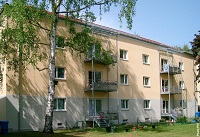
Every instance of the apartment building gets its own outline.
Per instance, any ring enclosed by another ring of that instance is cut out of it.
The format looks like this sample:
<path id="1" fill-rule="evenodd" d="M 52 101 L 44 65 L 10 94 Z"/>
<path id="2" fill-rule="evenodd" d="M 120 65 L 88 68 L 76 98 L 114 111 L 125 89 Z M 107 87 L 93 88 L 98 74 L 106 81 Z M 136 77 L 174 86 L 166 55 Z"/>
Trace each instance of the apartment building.
<path id="1" fill-rule="evenodd" d="M 184 115 L 188 117 L 193 117 L 197 109 L 197 105 L 195 101 L 194 90 L 194 83 L 193 60 L 192 55 L 180 51 L 164 44 L 145 38 L 95 24 L 92 24 L 91 27 L 94 37 L 98 39 L 106 49 L 113 51 L 112 57 L 115 59 L 115 65 L 108 66 L 93 56 L 79 56 L 75 53 L 71 54 L 68 48 L 61 45 L 57 45 L 56 52 L 56 78 L 54 108 L 54 116 L 53 125 L 54 129 L 59 128 L 64 128 L 68 126 L 72 127 L 83 123 L 92 126 L 96 123 L 98 124 L 98 119 L 100 115 L 104 117 L 107 122 L 113 122 L 119 124 L 126 122 L 133 123 L 139 121 L 157 121 L 161 119 L 172 119 L 176 120 L 177 116 Z M 7 69 L 6 62 L 1 65 L 2 75 L 0 97 L 0 120 L 9 120 L 9 128 L 24 130 L 39 130 L 43 129 L 46 109 L 48 86 L 48 70 L 39 71 L 30 66 L 23 72 L 23 76 L 19 78 L 17 74 Z M 64 23 L 64 21 L 60 21 L 58 25 L 57 36 L 66 37 L 67 28 Z M 48 67 L 48 59 L 38 63 L 38 68 L 44 68 Z M 41 40 L 48 43 L 48 38 L 41 29 L 40 34 Z M 41 46 L 41 51 L 49 52 L 49 47 L 45 46 Z M 45 21 L 43 25 L 50 26 Z M 19 86 L 22 89 L 19 91 Z"/>

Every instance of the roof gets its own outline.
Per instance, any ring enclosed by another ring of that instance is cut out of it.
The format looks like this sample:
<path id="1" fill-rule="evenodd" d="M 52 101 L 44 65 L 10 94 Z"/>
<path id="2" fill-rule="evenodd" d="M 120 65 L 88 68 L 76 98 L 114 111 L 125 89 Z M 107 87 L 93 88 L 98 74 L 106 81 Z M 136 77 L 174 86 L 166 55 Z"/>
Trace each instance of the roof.
<path id="1" fill-rule="evenodd" d="M 165 48 L 168 49 L 172 50 L 172 51 L 181 53 L 183 52 L 173 47 L 159 42 L 146 38 L 133 34 L 132 34 L 122 31 L 115 29 L 105 26 L 94 23 L 88 23 L 89 26 L 91 26 L 91 29 L 93 27 L 98 30 L 100 31 L 100 30 L 105 33 L 108 33 L 114 35 L 120 35 L 132 38 L 138 40 L 152 44 L 154 44 Z M 81 24 L 85 24 L 85 21 L 77 19 L 74 20 L 74 21 Z M 60 14 L 59 17 L 60 19 L 64 19 L 65 17 L 64 15 Z"/>

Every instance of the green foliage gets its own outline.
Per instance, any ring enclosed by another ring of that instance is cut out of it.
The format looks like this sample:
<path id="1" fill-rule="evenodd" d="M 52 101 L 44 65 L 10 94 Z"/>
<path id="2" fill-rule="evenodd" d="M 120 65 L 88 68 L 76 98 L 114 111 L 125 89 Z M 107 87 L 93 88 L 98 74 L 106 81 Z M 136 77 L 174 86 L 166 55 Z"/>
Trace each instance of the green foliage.
<path id="1" fill-rule="evenodd" d="M 200 32 L 199 30 L 199 34 L 195 34 L 195 37 L 191 43 L 192 47 L 192 49 L 194 57 L 197 57 L 195 56 L 200 55 Z M 200 60 L 196 60 L 196 61 L 200 63 Z"/>
<path id="2" fill-rule="evenodd" d="M 2 36 L 0 40 L 0 53 L 3 60 L 7 59 L 8 63 L 8 68 L 12 69 L 16 71 L 18 67 L 19 61 L 22 62 L 24 69 L 27 65 L 31 64 L 35 66 L 37 63 L 37 61 L 41 61 L 47 55 L 44 53 L 38 52 L 40 51 L 39 38 L 37 34 L 38 32 L 38 28 L 33 25 L 32 22 L 36 20 L 40 21 L 41 17 L 42 19 L 43 14 L 40 13 L 40 10 L 36 10 L 39 8 L 29 7 L 27 7 L 27 3 L 23 0 L 14 0 L 11 4 L 3 6 L 4 10 L 2 14 L 0 16 L 1 22 L 1 26 L 5 26 L 6 27 L 2 29 Z M 21 57 L 19 56 L 22 55 Z"/>
<path id="3" fill-rule="evenodd" d="M 95 40 L 90 36 L 91 32 L 88 28 L 84 28 L 86 27 L 88 22 L 94 22 L 96 18 L 91 8 L 91 7 L 100 6 L 100 15 L 102 15 L 102 12 L 109 12 L 112 5 L 121 7 L 119 14 L 120 23 L 124 17 L 127 21 L 127 26 L 130 30 L 132 27 L 132 18 L 135 13 L 135 8 L 136 0 L 99 0 L 101 1 L 89 0 L 91 1 L 85 0 L 80 1 L 78 0 L 66 0 L 68 1 L 61 0 L 59 4 L 64 11 L 56 12 L 57 8 L 58 8 L 55 3 L 52 3 L 46 0 L 41 1 L 37 0 L 13 0 L 8 4 L 3 5 L 3 11 L 0 16 L 1 27 L 2 26 L 6 25 L 2 32 L 2 37 L 0 40 L 0 53 L 3 55 L 2 58 L 7 59 L 10 70 L 11 69 L 17 70 L 19 61 L 21 61 L 25 69 L 28 64 L 32 64 L 33 66 L 37 65 L 37 62 L 47 58 L 46 53 L 41 53 L 39 49 L 41 48 L 41 44 L 39 40 L 38 30 L 42 28 L 39 22 L 43 19 L 46 18 L 54 22 L 54 15 L 57 14 L 62 13 L 66 15 L 65 21 L 69 28 L 70 37 L 66 38 L 67 42 L 64 44 L 69 46 L 72 52 L 75 50 L 81 53 L 87 54 L 94 43 L 98 49 L 98 46 L 101 44 Z M 95 56 L 107 65 L 113 64 L 113 59 L 111 51 L 107 51 L 99 48 L 101 50 L 96 50 Z M 85 25 L 82 32 L 76 32 L 75 23 L 77 19 L 82 19 Z M 51 3 L 51 8 L 52 14 L 49 14 L 45 11 L 50 9 L 49 3 Z M 46 34 L 49 35 L 51 30 Z M 20 53 L 23 56 L 19 57 Z M 7 19 L 9 23 L 5 22 Z M 47 29 L 46 27 L 42 29 Z"/>
<path id="4" fill-rule="evenodd" d="M 118 16 L 121 23 L 123 18 L 125 18 L 127 22 L 127 26 L 130 30 L 132 27 L 132 18 L 135 13 L 134 8 L 137 0 L 102 0 L 98 1 L 94 0 L 56 0 L 52 1 L 46 0 L 12 0 L 9 4 L 5 4 L 0 12 L 0 20 L 1 26 L 3 26 L 1 35 L 0 44 L 0 53 L 3 59 L 8 61 L 8 65 L 10 69 L 17 70 L 20 63 L 25 69 L 28 64 L 31 64 L 36 67 L 37 62 L 47 57 L 46 53 L 41 52 L 42 45 L 50 45 L 49 64 L 49 89 L 48 94 L 50 97 L 48 97 L 47 113 L 45 119 L 45 125 L 44 132 L 53 133 L 52 122 L 53 116 L 53 112 L 52 108 L 53 102 L 51 98 L 55 93 L 54 83 L 55 75 L 55 61 L 56 33 L 58 22 L 60 12 L 65 15 L 65 18 L 62 18 L 68 28 L 69 37 L 65 38 L 65 41 L 57 40 L 62 42 L 58 44 L 64 44 L 64 46 L 68 46 L 71 52 L 75 51 L 82 54 L 82 53 L 86 55 L 92 50 L 95 54 L 94 53 L 95 58 L 100 60 L 107 65 L 113 64 L 114 61 L 111 55 L 111 51 L 103 49 L 100 42 L 91 35 L 91 30 L 87 28 L 88 24 L 94 22 L 96 18 L 91 8 L 96 6 L 100 7 L 100 15 L 104 12 L 109 12 L 112 5 L 119 6 L 120 10 Z M 49 38 L 49 43 L 41 43 L 39 36 L 39 30 L 44 30 Z M 45 26 L 41 26 L 41 22 L 45 20 L 50 21 L 50 29 Z M 77 31 L 75 25 L 79 23 L 82 28 L 82 30 Z M 61 8 L 65 11 L 60 11 Z M 45 10 L 50 10 L 50 13 Z M 61 39 L 61 35 L 58 39 Z M 95 46 L 95 52 L 93 51 Z"/>
<path id="5" fill-rule="evenodd" d="M 73 34 L 66 39 L 65 46 L 70 48 L 72 54 L 74 51 L 85 54 L 85 56 L 89 56 L 87 57 L 92 58 L 92 53 L 93 51 L 94 59 L 95 61 L 99 61 L 103 63 L 108 66 L 112 64 L 113 66 L 114 64 L 114 59 L 112 55 L 113 55 L 113 52 L 110 50 L 105 50 L 102 46 L 101 42 L 92 36 L 90 34 L 91 30 L 89 28 L 85 28 L 80 32 L 78 32 L 74 31 Z"/>
<path id="6" fill-rule="evenodd" d="M 200 32 L 199 30 L 199 34 L 195 34 L 195 37 L 191 43 L 192 47 L 193 56 L 194 56 L 196 63 L 195 61 L 196 65 L 200 64 Z M 200 83 L 199 77 L 200 79 L 200 65 L 197 71 L 198 71 L 198 75 L 197 73 L 196 78 Z"/>
<path id="7" fill-rule="evenodd" d="M 176 122 L 179 123 L 187 123 L 187 121 L 188 121 L 186 116 L 182 116 L 178 117 Z"/>
<path id="8" fill-rule="evenodd" d="M 188 47 L 187 43 L 186 45 L 185 43 L 183 47 L 179 46 L 175 46 L 175 48 L 181 51 L 188 53 L 192 53 L 192 50 Z"/>

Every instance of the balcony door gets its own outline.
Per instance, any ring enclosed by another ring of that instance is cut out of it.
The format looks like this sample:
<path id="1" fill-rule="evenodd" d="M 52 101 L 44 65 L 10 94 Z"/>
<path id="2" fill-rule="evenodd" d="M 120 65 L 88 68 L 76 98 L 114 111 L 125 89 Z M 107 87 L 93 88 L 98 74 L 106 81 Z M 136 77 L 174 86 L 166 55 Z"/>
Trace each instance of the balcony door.
<path id="1" fill-rule="evenodd" d="M 94 116 L 99 116 L 99 115 L 102 111 L 102 101 L 99 99 L 95 99 L 92 101 L 93 100 L 89 100 L 89 115 L 92 116 L 93 116 L 93 112 L 94 112 Z"/>
<path id="2" fill-rule="evenodd" d="M 93 72 L 93 76 L 94 82 L 101 82 L 102 80 L 102 73 L 100 72 Z M 89 84 L 92 84 L 92 71 L 89 71 Z"/>
<path id="3" fill-rule="evenodd" d="M 162 92 L 164 93 L 169 91 L 168 88 L 168 80 L 162 79 Z"/>
<path id="4" fill-rule="evenodd" d="M 169 68 L 165 68 L 168 66 L 166 66 L 168 63 L 169 62 L 165 59 L 161 59 L 161 71 L 165 71 Z"/>
<path id="5" fill-rule="evenodd" d="M 163 102 L 162 113 L 165 114 L 169 113 L 169 101 L 167 100 L 163 100 Z"/>

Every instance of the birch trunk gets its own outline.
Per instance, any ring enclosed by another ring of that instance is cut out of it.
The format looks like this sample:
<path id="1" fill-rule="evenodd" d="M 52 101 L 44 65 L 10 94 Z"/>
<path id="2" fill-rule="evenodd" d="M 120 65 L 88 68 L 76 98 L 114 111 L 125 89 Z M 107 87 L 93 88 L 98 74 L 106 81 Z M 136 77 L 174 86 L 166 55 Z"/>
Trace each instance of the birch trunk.
<path id="1" fill-rule="evenodd" d="M 56 33 L 58 20 L 58 16 L 56 12 L 60 9 L 58 7 L 57 10 L 52 10 L 52 23 L 51 27 L 50 42 L 50 49 L 49 66 L 49 85 L 48 90 L 47 105 L 45 119 L 45 123 L 43 132 L 48 133 L 53 133 L 53 125 L 52 127 L 53 121 L 53 112 L 54 100 L 55 86 L 54 81 L 55 83 L 55 57 L 56 39 Z M 56 7 L 57 7 L 58 0 L 56 0 Z M 55 1 L 52 1 L 52 3 L 55 2 Z M 53 6 L 53 4 L 51 5 Z M 51 8 L 53 9 L 55 8 Z"/>

